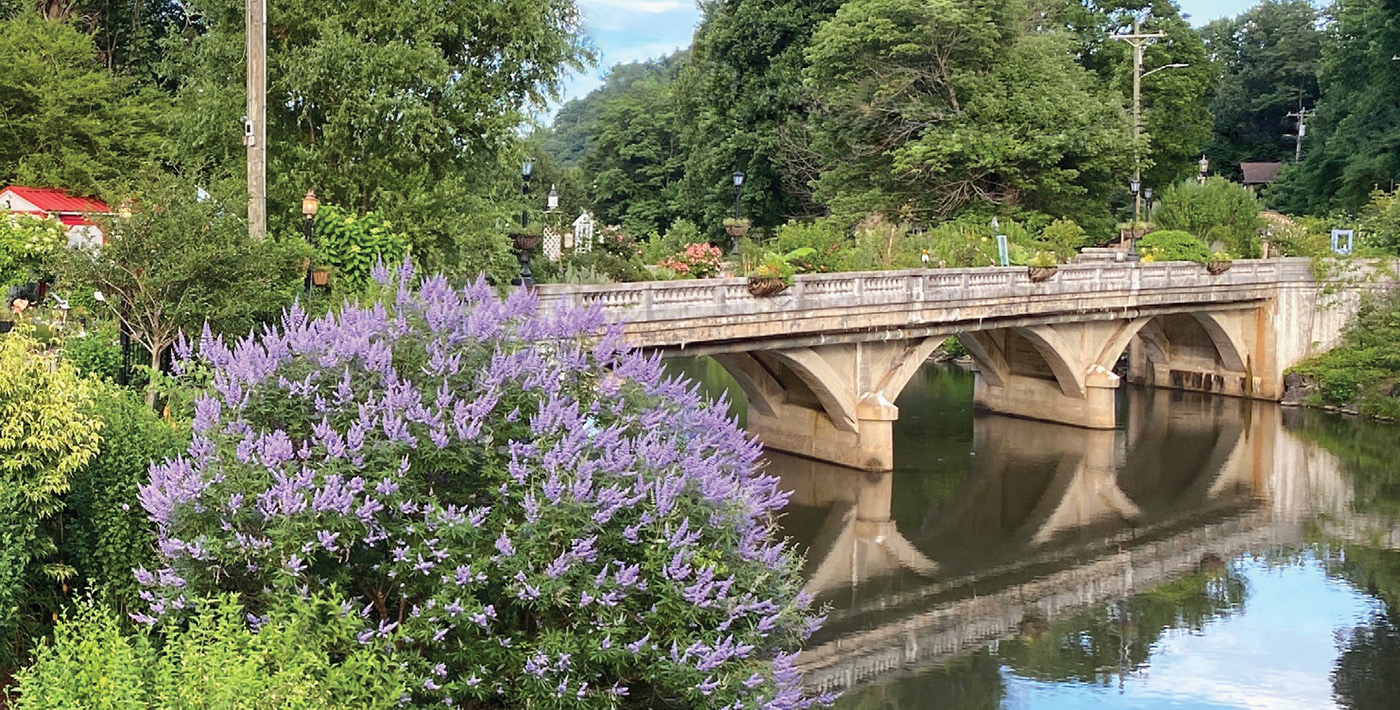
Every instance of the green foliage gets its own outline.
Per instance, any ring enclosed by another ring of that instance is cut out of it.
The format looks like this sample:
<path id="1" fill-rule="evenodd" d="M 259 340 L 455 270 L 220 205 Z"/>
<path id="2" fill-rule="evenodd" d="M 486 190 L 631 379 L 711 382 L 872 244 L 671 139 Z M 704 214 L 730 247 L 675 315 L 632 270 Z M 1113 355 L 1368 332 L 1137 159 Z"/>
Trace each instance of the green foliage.
<path id="1" fill-rule="evenodd" d="M 332 266 L 332 285 L 334 290 L 343 293 L 356 293 L 364 290 L 370 282 L 370 272 L 379 261 L 390 267 L 400 264 L 407 255 L 409 245 L 407 237 L 394 229 L 390 222 L 374 212 L 356 215 L 333 205 L 322 205 L 314 219 L 313 230 L 317 254 L 315 266 Z"/>
<path id="2" fill-rule="evenodd" d="M 1349 324 L 1340 344 L 1332 350 L 1290 368 L 1289 372 L 1311 376 L 1319 389 L 1314 404 L 1356 408 L 1363 414 L 1400 419 L 1400 350 L 1395 345 L 1400 342 L 1400 294 L 1364 301 L 1354 320 Z"/>
<path id="3" fill-rule="evenodd" d="M 1359 214 L 1359 223 L 1360 235 L 1366 246 L 1374 248 L 1389 256 L 1400 256 L 1400 191 L 1388 193 L 1377 189 L 1371 195 L 1371 200 Z"/>
<path id="4" fill-rule="evenodd" d="M 875 211 L 927 223 L 986 206 L 988 202 L 1085 220 L 1106 214 L 1108 196 L 1122 191 L 1114 177 L 1130 165 L 1129 127 L 1120 97 L 1075 61 L 1068 33 L 1035 30 L 1038 22 L 1020 0 L 975 3 L 964 0 L 852 0 L 817 30 L 807 51 L 806 81 L 816 100 L 811 143 L 822 164 L 815 195 L 837 215 L 857 218 Z"/>
<path id="5" fill-rule="evenodd" d="M 1241 161 L 1282 162 L 1293 159 L 1295 144 L 1289 134 L 1296 133 L 1297 123 L 1286 115 L 1301 108 L 1313 108 L 1320 94 L 1318 71 L 1325 37 L 1319 26 L 1317 9 L 1307 0 L 1274 0 L 1263 2 L 1237 17 L 1217 20 L 1203 29 L 1209 51 L 1221 68 L 1220 84 L 1210 105 L 1215 118 L 1214 137 L 1206 153 L 1219 171 L 1235 174 Z"/>
<path id="6" fill-rule="evenodd" d="M 778 279 L 791 286 L 793 276 L 802 270 L 800 266 L 801 260 L 809 258 L 815 253 L 811 247 L 803 247 L 784 254 L 769 252 L 764 253 L 756 267 L 748 274 L 752 277 Z"/>
<path id="7" fill-rule="evenodd" d="M 89 377 L 116 383 L 119 377 L 121 353 L 118 324 L 104 319 L 91 321 L 85 332 L 80 334 L 70 331 L 62 340 L 62 355 L 64 360 L 73 366 L 80 376 Z M 131 373 L 130 388 L 143 389 L 147 382 L 146 373 L 134 367 Z M 149 362 L 149 354 L 142 346 L 132 343 L 132 358 L 136 363 Z"/>
<path id="8" fill-rule="evenodd" d="M 702 241 L 699 230 L 694 223 L 688 220 L 682 219 L 672 224 L 663 234 L 654 234 L 642 247 L 641 257 L 645 263 L 652 264 L 658 263 L 663 259 L 684 249 L 685 245 Z"/>
<path id="9" fill-rule="evenodd" d="M 1070 258 L 1086 245 L 1087 236 L 1084 230 L 1072 220 L 1066 219 L 1057 219 L 1043 229 L 1039 241 L 1055 254 L 1062 258 Z"/>
<path id="10" fill-rule="evenodd" d="M 1137 248 L 1144 262 L 1160 262 L 1183 261 L 1206 263 L 1211 260 L 1211 252 L 1204 242 L 1187 232 L 1176 230 L 1153 231 L 1137 241 Z"/>
<path id="11" fill-rule="evenodd" d="M 196 335 L 207 322 L 216 333 L 244 333 L 256 323 L 273 317 L 300 295 L 304 274 L 301 263 L 310 254 L 301 237 L 257 242 L 248 239 L 245 222 L 237 216 L 237 207 L 213 197 L 199 202 L 194 184 L 179 177 L 158 175 L 137 190 L 135 204 L 140 207 L 128 217 L 105 222 L 109 242 L 99 251 L 63 250 L 55 261 L 64 284 L 101 289 L 112 317 L 124 319 L 135 343 L 141 344 L 151 356 L 150 367 L 158 369 L 160 357 L 181 332 Z M 130 307 L 124 316 L 121 307 L 123 301 Z"/>
<path id="12" fill-rule="evenodd" d="M 775 251 L 783 253 L 806 247 L 813 250 L 811 254 L 796 261 L 797 265 L 805 272 L 814 273 L 837 272 L 853 268 L 854 242 L 846 236 L 846 232 L 838 221 L 830 218 L 809 221 L 791 221 L 778 227 L 775 231 L 772 245 Z"/>
<path id="13" fill-rule="evenodd" d="M 257 632 L 249 630 L 242 607 L 228 598 L 202 602 L 187 628 L 171 630 L 163 639 L 144 632 L 126 634 L 113 610 L 88 602 L 77 604 L 57 627 L 53 645 L 40 648 L 35 663 L 19 674 L 17 710 L 54 710 L 76 708 L 100 710 L 192 710 L 196 708 L 268 710 L 337 710 L 394 708 L 406 688 L 389 653 L 357 643 L 355 633 L 363 626 L 357 616 L 323 599 L 296 600 L 273 612 Z"/>
<path id="14" fill-rule="evenodd" d="M 1335 209 L 1357 211 L 1365 205 L 1376 186 L 1388 186 L 1400 171 L 1400 153 L 1392 148 L 1400 141 L 1400 81 L 1396 80 L 1400 62 L 1391 60 L 1400 48 L 1400 26 L 1394 22 L 1395 9 L 1389 0 L 1338 0 L 1330 4 L 1326 39 L 1323 43 L 1318 78 L 1322 95 L 1309 122 L 1303 162 L 1285 169 L 1266 194 L 1271 204 L 1289 213 L 1325 214 Z"/>
<path id="15" fill-rule="evenodd" d="M 1330 233 L 1333 222 L 1325 219 L 1304 216 L 1290 219 L 1272 225 L 1268 233 L 1272 249 L 1284 256 L 1319 258 L 1327 257 L 1331 254 Z"/>
<path id="16" fill-rule="evenodd" d="M 71 366 L 45 356 L 21 326 L 0 339 L 0 668 L 11 667 L 23 656 L 32 634 L 48 620 L 46 613 L 56 608 L 60 582 L 73 578 L 74 569 L 58 557 L 61 526 L 55 525 L 74 476 L 98 454 L 102 424 L 91 412 L 92 394 L 90 385 L 79 378 Z"/>
<path id="17" fill-rule="evenodd" d="M 66 242 L 65 230 L 58 221 L 37 218 L 31 215 L 15 214 L 0 210 L 0 288 L 28 282 L 48 273 L 47 265 L 51 258 L 63 248 Z"/>
<path id="18" fill-rule="evenodd" d="M 564 255 L 560 265 L 564 275 L 563 283 L 616 283 L 646 281 L 648 277 L 645 267 L 634 257 L 629 259 L 601 250 L 595 250 L 585 253 L 573 253 Z M 572 270 L 574 280 L 570 280 L 569 274 Z M 596 282 L 595 277 L 603 280 Z"/>
<path id="19" fill-rule="evenodd" d="M 626 86 L 607 100 L 597 104 L 597 114 L 589 125 L 587 146 L 580 162 L 583 172 L 592 177 L 591 191 L 593 206 L 599 219 L 606 223 L 622 225 L 635 234 L 666 230 L 679 216 L 679 193 L 686 156 L 682 147 L 677 103 L 673 95 L 675 74 L 683 55 L 677 54 L 647 64 L 646 73 L 637 78 L 628 72 Z"/>
<path id="20" fill-rule="evenodd" d="M 156 539 L 144 514 L 136 504 L 138 487 L 148 481 L 149 465 L 179 453 L 188 444 L 188 430 L 165 422 L 133 394 L 110 385 L 93 387 L 92 415 L 102 422 L 100 447 L 95 456 L 71 476 L 71 487 L 59 520 L 64 533 L 59 546 L 60 556 L 75 569 L 74 581 L 89 588 L 93 597 L 123 614 L 133 610 L 140 590 L 132 575 L 132 568 L 150 566 Z"/>
<path id="21" fill-rule="evenodd" d="M 1257 200 L 1245 187 L 1214 176 L 1203 183 L 1186 181 L 1173 185 L 1162 192 L 1161 204 L 1154 213 L 1154 222 L 1163 229 L 1185 231 L 1197 236 L 1207 244 L 1222 243 L 1227 250 L 1244 258 L 1257 258 L 1260 254 L 1259 232 L 1266 225 L 1260 215 L 1261 207 Z"/>
<path id="22" fill-rule="evenodd" d="M 0 79 L 0 114 L 5 116 L 5 130 L 0 133 L 0 182 L 63 187 L 80 194 L 94 194 L 102 184 L 132 172 L 161 146 L 160 132 L 156 128 L 156 110 L 164 108 L 165 101 L 154 94 L 137 94 L 130 81 L 106 71 L 99 62 L 97 49 L 90 37 L 80 31 L 76 23 L 45 19 L 29 8 L 0 21 L 0 65 L 6 68 Z"/>
<path id="23" fill-rule="evenodd" d="M 357 212 L 378 212 L 410 235 L 416 259 L 458 274 L 505 273 L 496 258 L 505 253 L 495 221 L 519 210 L 518 128 L 530 112 L 558 93 L 568 68 L 582 69 L 586 57 L 578 9 L 572 0 L 449 2 L 427 8 L 399 2 L 325 3 L 309 0 L 268 3 L 268 118 L 268 169 L 268 209 L 274 234 L 298 229 L 300 197 L 313 185 L 324 201 Z M 194 0 L 183 5 L 200 20 L 166 42 L 165 76 L 179 78 L 171 120 L 172 164 L 222 175 L 241 175 L 245 152 L 241 139 L 245 81 L 244 0 Z"/>
<path id="24" fill-rule="evenodd" d="M 1059 263 L 1059 259 L 1055 252 L 1042 250 L 1034 253 L 1030 258 L 1025 261 L 1025 265 L 1032 267 L 1039 267 L 1043 268 L 1048 267 L 1055 266 Z"/>

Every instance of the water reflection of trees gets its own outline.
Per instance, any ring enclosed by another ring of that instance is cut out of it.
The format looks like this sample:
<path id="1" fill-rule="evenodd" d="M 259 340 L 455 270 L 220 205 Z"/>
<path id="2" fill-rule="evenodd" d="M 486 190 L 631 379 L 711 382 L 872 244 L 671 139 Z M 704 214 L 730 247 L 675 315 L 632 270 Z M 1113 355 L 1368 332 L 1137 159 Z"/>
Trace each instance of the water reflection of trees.
<path id="1" fill-rule="evenodd" d="M 1210 621 L 1230 616 L 1243 608 L 1248 589 L 1245 578 L 1238 569 L 1214 561 L 1195 574 L 1172 581 L 1140 594 L 1066 619 L 1051 622 L 1043 628 L 1023 627 L 1023 635 L 997 645 L 996 657 L 1020 675 L 1041 680 L 1107 684 L 1142 667 L 1148 660 L 1154 645 L 1171 629 L 1199 631 Z"/>
<path id="2" fill-rule="evenodd" d="M 1330 555 L 1326 563 L 1329 576 L 1345 579 L 1358 589 L 1381 601 L 1382 607 L 1368 617 L 1365 622 L 1347 631 L 1340 637 L 1343 647 L 1332 674 L 1335 697 L 1342 706 L 1356 710 L 1378 710 L 1395 708 L 1400 699 L 1400 642 L 1400 631 L 1395 620 L 1400 618 L 1400 551 L 1378 549 L 1357 545 L 1342 546 L 1339 554 Z"/>
<path id="3" fill-rule="evenodd" d="M 940 710 L 994 710 L 1000 707 L 1006 692 L 1005 683 L 1000 671 L 1000 662 L 986 649 L 957 658 L 940 665 L 891 682 L 869 687 L 841 704 L 841 710 L 906 710 L 910 708 L 928 708 Z"/>

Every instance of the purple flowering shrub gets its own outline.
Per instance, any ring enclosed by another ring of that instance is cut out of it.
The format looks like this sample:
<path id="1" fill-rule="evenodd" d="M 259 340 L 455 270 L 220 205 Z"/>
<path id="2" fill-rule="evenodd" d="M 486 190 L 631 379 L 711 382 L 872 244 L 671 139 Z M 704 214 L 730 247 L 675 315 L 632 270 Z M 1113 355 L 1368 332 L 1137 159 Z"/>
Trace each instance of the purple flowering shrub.
<path id="1" fill-rule="evenodd" d="M 182 615 L 198 597 L 219 591 L 238 593 L 254 625 L 284 598 L 331 592 L 367 621 L 359 641 L 410 651 L 414 703 L 487 708 L 806 707 L 792 652 L 817 626 L 799 589 L 798 559 L 775 538 L 774 516 L 787 497 L 756 465 L 760 447 L 685 382 L 663 378 L 659 362 L 628 350 L 595 311 L 538 312 L 535 297 L 521 290 L 501 302 L 483 282 L 459 291 L 434 276 L 415 289 L 406 264 L 393 284 L 381 269 L 386 296 L 374 305 L 347 305 L 338 313 L 314 320 L 294 308 L 279 327 L 230 345 L 205 333 L 194 356 L 183 346 L 181 367 L 212 369 L 212 389 L 197 401 L 189 455 L 155 466 L 139 498 L 158 528 L 161 570 L 137 570 L 150 609 L 136 617 L 147 624 Z"/>

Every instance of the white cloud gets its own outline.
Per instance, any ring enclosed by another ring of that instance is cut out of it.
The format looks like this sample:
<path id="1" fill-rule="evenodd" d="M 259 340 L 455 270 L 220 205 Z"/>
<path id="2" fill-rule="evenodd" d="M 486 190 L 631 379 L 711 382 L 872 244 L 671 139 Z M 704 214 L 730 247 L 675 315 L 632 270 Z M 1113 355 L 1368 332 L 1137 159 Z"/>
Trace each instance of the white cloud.
<path id="1" fill-rule="evenodd" d="M 656 14 L 685 11 L 694 8 L 692 4 L 678 0 L 583 0 L 577 4 L 584 12 L 586 16 L 591 10 L 636 13 Z"/>

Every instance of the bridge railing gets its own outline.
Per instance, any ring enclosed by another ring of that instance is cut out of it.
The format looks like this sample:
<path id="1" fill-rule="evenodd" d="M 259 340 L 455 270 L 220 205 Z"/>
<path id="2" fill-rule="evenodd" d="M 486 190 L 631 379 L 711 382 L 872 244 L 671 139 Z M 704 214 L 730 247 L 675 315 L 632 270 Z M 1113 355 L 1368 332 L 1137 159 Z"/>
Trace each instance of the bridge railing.
<path id="1" fill-rule="evenodd" d="M 1306 258 L 1239 260 L 1226 272 L 1212 276 L 1202 265 L 1186 262 L 1065 264 L 1047 281 L 1031 282 L 1026 267 L 999 267 L 806 274 L 797 276 L 792 287 L 773 297 L 754 297 L 748 293 L 744 278 L 644 282 L 585 286 L 554 284 L 539 286 L 538 294 L 545 309 L 557 304 L 600 307 L 613 319 L 633 322 L 713 315 L 741 315 L 786 312 L 866 305 L 940 303 L 1016 297 L 1061 296 L 1096 293 L 1130 293 L 1180 289 L 1201 289 L 1313 281 L 1311 262 Z"/>

